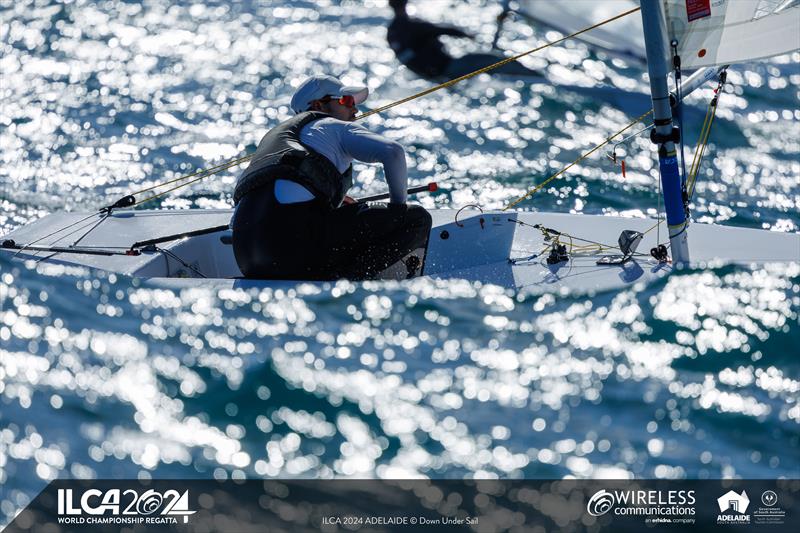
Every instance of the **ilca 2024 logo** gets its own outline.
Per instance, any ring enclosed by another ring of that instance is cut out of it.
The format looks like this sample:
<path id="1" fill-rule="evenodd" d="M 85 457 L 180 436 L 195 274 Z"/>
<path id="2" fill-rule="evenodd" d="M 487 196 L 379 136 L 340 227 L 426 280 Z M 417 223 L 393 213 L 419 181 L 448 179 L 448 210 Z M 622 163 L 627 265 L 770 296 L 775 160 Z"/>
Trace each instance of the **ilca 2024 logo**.
<path id="1" fill-rule="evenodd" d="M 85 490 L 79 497 L 75 495 L 73 489 L 58 489 L 58 524 L 178 524 L 178 518 L 183 518 L 182 523 L 187 523 L 189 516 L 197 512 L 189 509 L 189 490 L 184 491 L 181 495 L 177 490 L 167 490 L 162 493 L 150 489 L 142 493 L 132 489 L 111 489 L 103 491 L 96 489 Z"/>

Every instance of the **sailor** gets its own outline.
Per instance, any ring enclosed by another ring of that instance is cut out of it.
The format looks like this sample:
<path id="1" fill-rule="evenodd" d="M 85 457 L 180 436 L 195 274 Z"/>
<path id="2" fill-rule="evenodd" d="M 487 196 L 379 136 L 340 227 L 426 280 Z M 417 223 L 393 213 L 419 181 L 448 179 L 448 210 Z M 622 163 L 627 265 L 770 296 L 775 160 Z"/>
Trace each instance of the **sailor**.
<path id="1" fill-rule="evenodd" d="M 387 38 L 399 61 L 412 71 L 423 78 L 434 80 L 453 79 L 475 71 L 503 60 L 504 56 L 488 53 L 468 54 L 456 59 L 446 52 L 439 37 L 444 36 L 467 38 L 475 38 L 456 27 L 435 24 L 410 17 L 406 10 L 408 0 L 389 0 L 390 7 L 394 10 L 394 18 L 388 27 Z M 527 68 L 515 61 L 497 68 L 493 72 L 506 75 L 531 77 L 542 77 L 541 73 Z"/>
<path id="2" fill-rule="evenodd" d="M 420 206 L 407 205 L 407 170 L 404 150 L 401 145 L 355 124 L 356 106 L 368 97 L 367 87 L 347 87 L 331 76 L 313 76 L 302 83 L 293 95 L 291 106 L 296 115 L 273 128 L 262 139 L 249 165 L 238 179 L 234 192 L 235 212 L 232 222 L 234 254 L 239 267 L 246 278 L 315 280 L 368 279 L 407 256 L 414 250 L 426 247 L 431 224 L 431 215 Z M 391 198 L 388 204 L 368 204 L 356 202 L 346 194 L 352 183 L 352 160 L 382 163 Z M 408 260 L 408 276 L 419 273 L 420 260 Z"/>

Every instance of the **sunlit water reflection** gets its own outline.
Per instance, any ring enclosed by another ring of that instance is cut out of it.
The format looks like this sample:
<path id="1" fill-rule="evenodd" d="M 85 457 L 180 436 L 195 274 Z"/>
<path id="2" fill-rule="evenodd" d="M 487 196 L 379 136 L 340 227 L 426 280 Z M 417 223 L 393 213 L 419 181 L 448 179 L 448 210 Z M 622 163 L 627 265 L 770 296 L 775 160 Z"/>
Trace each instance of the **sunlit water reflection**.
<path id="1" fill-rule="evenodd" d="M 346 283 L 257 290 L 167 289 L 74 268 L 38 268 L 0 259 L 0 510 L 9 518 L 49 480 L 58 477 L 580 477 L 798 477 L 800 367 L 793 355 L 799 342 L 800 276 L 797 265 L 765 268 L 728 267 L 683 271 L 650 286 L 593 296 L 523 296 L 466 282 Z M 267 2 L 259 4 L 70 3 L 3 4 L 0 8 L 3 76 L 0 139 L 0 228 L 4 232 L 52 211 L 105 205 L 119 195 L 252 150 L 266 127 L 287 116 L 290 91 L 310 72 L 329 72 L 371 87 L 375 107 L 430 86 L 399 67 L 384 37 L 389 11 L 383 2 Z M 588 92 L 484 77 L 367 119 L 368 126 L 407 145 L 411 179 L 423 183 L 435 174 L 447 192 L 419 200 L 428 207 L 503 206 L 644 111 L 635 104 L 621 106 L 606 95 L 647 89 L 638 68 L 598 56 L 581 45 L 566 44 L 525 60 L 562 84 L 589 87 Z M 720 118 L 696 194 L 695 219 L 797 232 L 800 119 L 797 97 L 800 80 L 796 55 L 731 71 L 731 90 L 720 99 Z M 658 193 L 652 151 L 644 138 L 626 144 L 627 178 L 603 156 L 587 160 L 526 205 L 545 211 L 654 215 Z M 477 42 L 447 41 L 455 54 L 486 49 L 493 35 L 497 4 L 440 1 L 420 3 L 420 16 L 460 24 L 478 36 Z M 165 199 L 163 207 L 228 207 L 235 169 Z M 517 20 L 509 23 L 500 42 L 508 50 L 523 51 L 552 37 Z M 382 170 L 364 166 L 356 195 L 382 191 Z M 701 121 L 710 89 L 692 97 L 696 110 L 686 121 Z"/>

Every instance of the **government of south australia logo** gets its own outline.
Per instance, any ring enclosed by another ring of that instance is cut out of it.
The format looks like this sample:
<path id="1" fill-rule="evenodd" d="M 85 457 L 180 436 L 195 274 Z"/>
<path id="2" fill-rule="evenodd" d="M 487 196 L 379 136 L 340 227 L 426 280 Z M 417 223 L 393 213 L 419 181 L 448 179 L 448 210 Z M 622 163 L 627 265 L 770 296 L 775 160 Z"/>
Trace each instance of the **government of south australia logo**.
<path id="1" fill-rule="evenodd" d="M 613 506 L 615 500 L 613 495 L 609 492 L 605 490 L 601 490 L 592 496 L 587 505 L 587 512 L 593 516 L 600 516 L 606 514 Z"/>
<path id="2" fill-rule="evenodd" d="M 773 490 L 768 490 L 763 492 L 761 497 L 762 503 L 766 506 L 770 507 L 774 506 L 777 502 L 777 495 Z"/>
<path id="3" fill-rule="evenodd" d="M 746 512 L 750 502 L 749 498 L 744 490 L 739 494 L 732 490 L 726 493 L 717 499 L 720 512 L 717 523 L 720 524 L 750 524 L 750 517 Z"/>

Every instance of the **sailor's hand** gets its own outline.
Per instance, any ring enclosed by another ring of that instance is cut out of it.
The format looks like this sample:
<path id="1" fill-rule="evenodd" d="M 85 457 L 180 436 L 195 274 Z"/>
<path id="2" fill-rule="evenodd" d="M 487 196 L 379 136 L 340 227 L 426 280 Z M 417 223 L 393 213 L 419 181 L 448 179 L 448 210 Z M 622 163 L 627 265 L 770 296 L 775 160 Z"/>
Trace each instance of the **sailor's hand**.
<path id="1" fill-rule="evenodd" d="M 356 200 L 349 196 L 345 196 L 343 200 L 343 204 L 345 205 L 349 205 L 357 203 L 356 202 Z"/>

